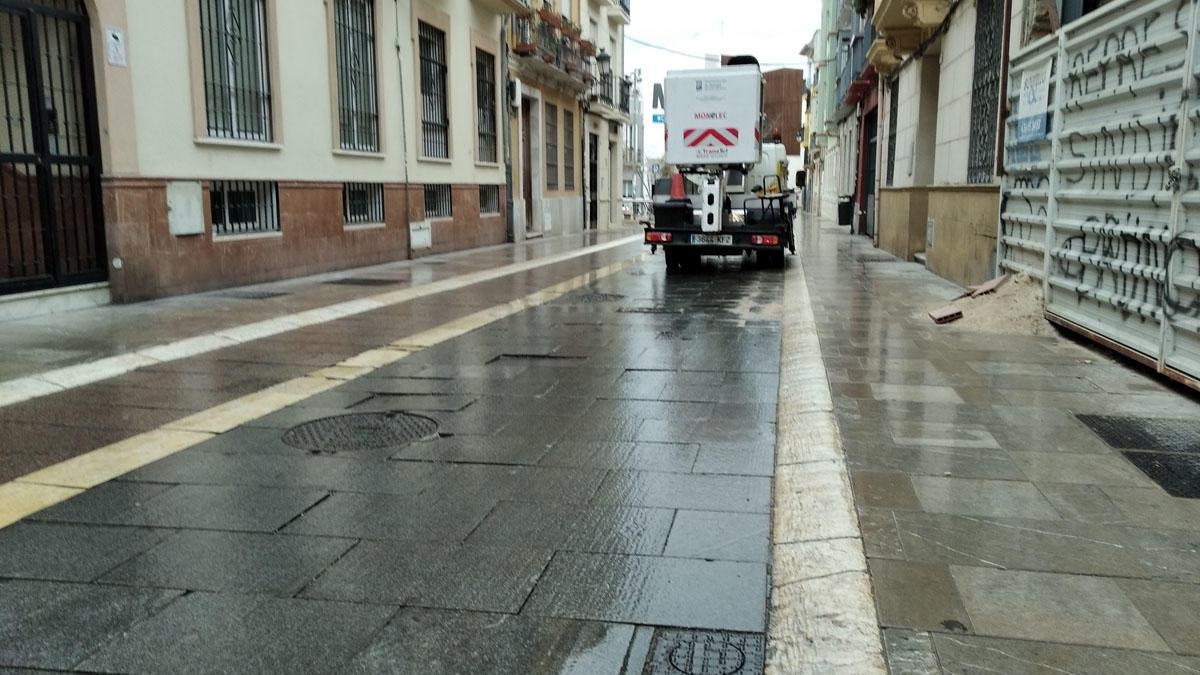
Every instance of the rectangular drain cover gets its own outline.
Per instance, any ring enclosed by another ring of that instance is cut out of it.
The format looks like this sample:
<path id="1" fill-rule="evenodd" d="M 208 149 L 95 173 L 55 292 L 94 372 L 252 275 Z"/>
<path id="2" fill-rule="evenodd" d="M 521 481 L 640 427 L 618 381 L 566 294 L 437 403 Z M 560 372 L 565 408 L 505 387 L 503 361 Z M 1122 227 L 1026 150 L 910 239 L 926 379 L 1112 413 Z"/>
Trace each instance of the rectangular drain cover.
<path id="1" fill-rule="evenodd" d="M 1124 452 L 1125 457 L 1169 494 L 1175 497 L 1194 499 L 1200 498 L 1200 456 L 1163 454 L 1148 452 Z"/>
<path id="2" fill-rule="evenodd" d="M 1078 419 L 1090 428 L 1113 448 L 1125 450 L 1151 450 L 1163 452 L 1200 454 L 1200 422 L 1192 420 L 1088 415 L 1077 415 Z"/>
<path id="3" fill-rule="evenodd" d="M 655 630 L 654 639 L 641 675 L 762 675 L 765 667 L 765 638 L 761 634 L 720 631 L 703 631 L 659 628 Z"/>
<path id="4" fill-rule="evenodd" d="M 221 297 L 245 300 L 264 300 L 287 296 L 290 293 L 275 291 L 234 290 L 224 292 L 217 294 Z"/>
<path id="5" fill-rule="evenodd" d="M 329 285 L 340 285 L 370 287 L 388 286 L 398 284 L 408 280 L 406 279 L 368 278 L 343 278 L 324 282 Z"/>

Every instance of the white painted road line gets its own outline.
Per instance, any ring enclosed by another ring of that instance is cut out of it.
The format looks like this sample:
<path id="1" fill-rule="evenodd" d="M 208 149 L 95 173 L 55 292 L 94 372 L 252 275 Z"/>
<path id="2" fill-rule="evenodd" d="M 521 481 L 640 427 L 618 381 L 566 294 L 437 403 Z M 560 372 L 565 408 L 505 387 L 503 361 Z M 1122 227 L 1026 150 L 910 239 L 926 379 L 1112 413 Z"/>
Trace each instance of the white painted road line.
<path id="1" fill-rule="evenodd" d="M 0 382 L 0 407 L 6 406 L 122 375 L 146 366 L 195 356 L 216 350 L 363 313 L 566 261 L 641 241 L 641 234 L 533 260 L 466 274 L 418 286 L 385 293 L 221 330 L 165 344 L 11 380 Z"/>
<path id="2" fill-rule="evenodd" d="M 772 537 L 772 581 L 768 637 L 767 672 L 773 674 L 824 675 L 834 673 L 859 675 L 886 674 L 880 631 L 858 520 L 803 269 L 797 261 L 787 273 L 784 303 Z"/>

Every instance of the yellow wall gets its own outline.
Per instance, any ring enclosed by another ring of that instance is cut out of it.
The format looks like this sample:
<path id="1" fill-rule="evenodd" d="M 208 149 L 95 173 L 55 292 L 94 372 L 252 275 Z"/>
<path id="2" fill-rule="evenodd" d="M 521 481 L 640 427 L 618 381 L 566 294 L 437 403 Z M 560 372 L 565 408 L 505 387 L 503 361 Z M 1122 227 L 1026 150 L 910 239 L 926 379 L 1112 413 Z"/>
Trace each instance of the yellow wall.
<path id="1" fill-rule="evenodd" d="M 926 249 L 928 268 L 940 276 L 963 286 L 979 284 L 991 278 L 994 274 L 999 198 L 999 190 L 996 186 L 946 187 L 929 187 L 928 217 L 934 222 L 933 246 Z"/>

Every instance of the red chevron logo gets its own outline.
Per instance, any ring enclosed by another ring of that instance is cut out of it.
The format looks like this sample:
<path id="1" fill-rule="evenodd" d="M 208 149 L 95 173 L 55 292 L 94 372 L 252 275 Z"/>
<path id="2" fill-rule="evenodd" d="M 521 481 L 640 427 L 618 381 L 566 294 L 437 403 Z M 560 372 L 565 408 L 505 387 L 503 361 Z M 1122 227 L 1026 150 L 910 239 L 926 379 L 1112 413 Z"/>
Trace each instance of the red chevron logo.
<path id="1" fill-rule="evenodd" d="M 684 142 L 689 147 L 733 147 L 739 138 L 739 131 L 734 128 L 717 129 L 713 128 L 705 129 L 687 129 L 684 133 Z"/>

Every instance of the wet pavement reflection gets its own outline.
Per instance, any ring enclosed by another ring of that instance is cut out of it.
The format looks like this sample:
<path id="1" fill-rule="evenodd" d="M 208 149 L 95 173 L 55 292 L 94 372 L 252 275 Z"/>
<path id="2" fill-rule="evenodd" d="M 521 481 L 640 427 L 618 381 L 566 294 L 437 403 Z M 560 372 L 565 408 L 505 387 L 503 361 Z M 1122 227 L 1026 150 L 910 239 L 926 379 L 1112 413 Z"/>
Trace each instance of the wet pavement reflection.
<path id="1" fill-rule="evenodd" d="M 705 640 L 706 631 L 730 631 L 726 650 L 758 645 L 745 673 L 755 672 L 766 625 L 771 492 L 783 277 L 779 272 L 714 262 L 692 274 L 668 275 L 659 255 L 582 289 L 446 342 L 105 484 L 0 533 L 0 591 L 0 666 L 108 671 L 639 673 L 654 650 L 673 658 L 661 630 L 680 626 L 700 631 L 683 640 Z M 411 308 L 321 327 L 329 338 L 369 335 Z M 422 440 L 401 442 L 378 414 L 402 411 L 434 421 L 436 431 L 418 424 Z M 372 414 L 328 429 L 322 419 Z M 348 428 L 370 436 L 345 442 Z"/>

